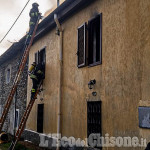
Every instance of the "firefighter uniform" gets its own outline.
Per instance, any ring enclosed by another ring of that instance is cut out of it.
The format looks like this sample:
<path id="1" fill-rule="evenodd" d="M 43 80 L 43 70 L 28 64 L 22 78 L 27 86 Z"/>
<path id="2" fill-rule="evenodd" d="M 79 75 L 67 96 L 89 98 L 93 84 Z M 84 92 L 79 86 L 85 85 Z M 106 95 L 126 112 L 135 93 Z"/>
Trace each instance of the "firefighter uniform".
<path id="1" fill-rule="evenodd" d="M 31 74 L 33 70 L 34 70 L 36 66 L 36 62 L 33 62 L 33 63 L 29 69 L 28 73 L 29 71 L 29 74 Z"/>
<path id="2" fill-rule="evenodd" d="M 33 99 L 35 95 L 36 91 L 41 80 L 45 78 L 44 73 L 44 64 L 40 63 L 37 65 L 36 66 L 29 75 L 32 80 L 33 86 L 32 85 L 31 95 L 31 99 Z"/>
<path id="3" fill-rule="evenodd" d="M 27 43 L 25 44 L 29 44 L 31 39 L 31 37 L 33 33 L 37 20 L 39 16 L 40 15 L 42 14 L 39 13 L 38 6 L 40 6 L 36 3 L 33 3 L 32 5 L 32 9 L 31 9 L 29 14 L 30 18 L 29 26 L 30 28 L 28 34 L 26 38 L 27 38 Z"/>

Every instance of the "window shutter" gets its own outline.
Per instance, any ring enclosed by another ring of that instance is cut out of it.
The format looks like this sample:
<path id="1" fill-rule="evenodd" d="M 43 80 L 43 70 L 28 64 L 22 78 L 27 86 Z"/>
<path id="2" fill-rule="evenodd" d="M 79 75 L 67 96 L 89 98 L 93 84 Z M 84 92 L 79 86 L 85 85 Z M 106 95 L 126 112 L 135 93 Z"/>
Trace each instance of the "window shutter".
<path id="1" fill-rule="evenodd" d="M 82 67 L 86 65 L 86 23 L 83 24 L 83 25 L 78 28 L 78 46 L 77 57 L 78 55 L 77 65 L 78 67 Z"/>
<path id="2" fill-rule="evenodd" d="M 100 61 L 99 59 L 101 65 L 102 63 L 102 13 L 98 16 L 100 16 L 100 34 L 99 32 L 100 36 L 100 40 L 99 38 L 100 42 L 100 48 L 99 46 L 100 50 L 100 55 L 99 53 L 100 57 Z"/>
<path id="3" fill-rule="evenodd" d="M 38 63 L 38 52 L 36 52 L 35 55 L 35 61 L 37 65 Z"/>

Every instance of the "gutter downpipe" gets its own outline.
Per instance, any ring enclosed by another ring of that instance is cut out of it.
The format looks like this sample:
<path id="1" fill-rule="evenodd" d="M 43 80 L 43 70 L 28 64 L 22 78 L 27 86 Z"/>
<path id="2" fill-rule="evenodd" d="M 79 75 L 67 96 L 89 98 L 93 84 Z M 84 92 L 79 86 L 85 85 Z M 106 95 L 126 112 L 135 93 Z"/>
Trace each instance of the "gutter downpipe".
<path id="1" fill-rule="evenodd" d="M 60 4 L 59 3 L 59 0 L 57 0 L 57 8 Z"/>
<path id="2" fill-rule="evenodd" d="M 57 140 L 57 150 L 58 150 L 60 149 L 59 136 L 61 133 L 61 129 L 60 125 L 61 119 L 61 109 L 62 93 L 62 75 L 63 59 L 63 31 L 61 26 L 58 20 L 57 14 L 54 14 L 54 19 L 56 23 L 57 27 L 59 31 L 59 36 L 60 36 L 59 40 L 60 38 L 59 45 L 59 69 L 60 67 L 59 72 L 59 96 L 58 107 L 58 111 L 57 126 L 57 137 L 58 135 Z"/>

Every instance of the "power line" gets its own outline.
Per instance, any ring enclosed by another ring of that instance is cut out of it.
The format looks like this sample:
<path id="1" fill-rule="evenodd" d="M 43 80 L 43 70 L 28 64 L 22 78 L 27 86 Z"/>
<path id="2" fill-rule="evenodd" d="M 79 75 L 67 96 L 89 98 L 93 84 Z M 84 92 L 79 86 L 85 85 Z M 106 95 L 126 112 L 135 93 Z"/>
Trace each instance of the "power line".
<path id="1" fill-rule="evenodd" d="M 5 38 L 11 30 L 19 18 L 26 7 L 30 1 L 31 0 L 28 0 L 28 1 L 22 10 L 19 15 L 16 19 L 12 26 L 11 27 L 5 35 L 0 42 L 1 43 Z"/>

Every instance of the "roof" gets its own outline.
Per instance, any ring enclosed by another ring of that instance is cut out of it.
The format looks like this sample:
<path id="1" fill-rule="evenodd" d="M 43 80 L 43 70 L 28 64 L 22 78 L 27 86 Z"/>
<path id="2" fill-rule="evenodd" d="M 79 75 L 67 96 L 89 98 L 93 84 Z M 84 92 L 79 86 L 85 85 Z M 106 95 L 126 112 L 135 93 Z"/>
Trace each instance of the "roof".
<path id="1" fill-rule="evenodd" d="M 76 13 L 80 10 L 87 6 L 91 3 L 97 0 L 66 0 L 49 15 L 39 24 L 36 36 L 35 37 L 35 41 L 39 39 L 41 37 L 47 33 L 55 27 L 56 27 L 56 24 L 54 20 L 54 14 L 57 14 L 59 22 L 62 23 L 70 17 Z"/>
<path id="2" fill-rule="evenodd" d="M 7 51 L 0 56 L 0 66 L 6 61 L 11 58 L 12 58 L 18 54 L 18 52 L 22 52 L 23 50 L 24 45 L 24 41 L 19 41 L 21 42 L 17 42 L 12 45 Z"/>
<path id="3" fill-rule="evenodd" d="M 91 3 L 97 0 L 66 0 L 50 14 L 43 20 L 41 22 L 38 26 L 37 32 L 35 38 L 34 37 L 34 42 L 35 42 L 40 38 L 46 34 L 54 28 L 56 27 L 56 24 L 54 20 L 54 14 L 57 14 L 59 21 L 61 24 L 70 17 L 76 13 L 80 10 L 87 6 Z M 13 44 L 4 54 L 0 56 L 0 64 L 5 63 L 3 62 L 10 58 L 14 56 L 20 51 L 22 50 L 25 42 L 25 36 L 18 42 Z"/>

